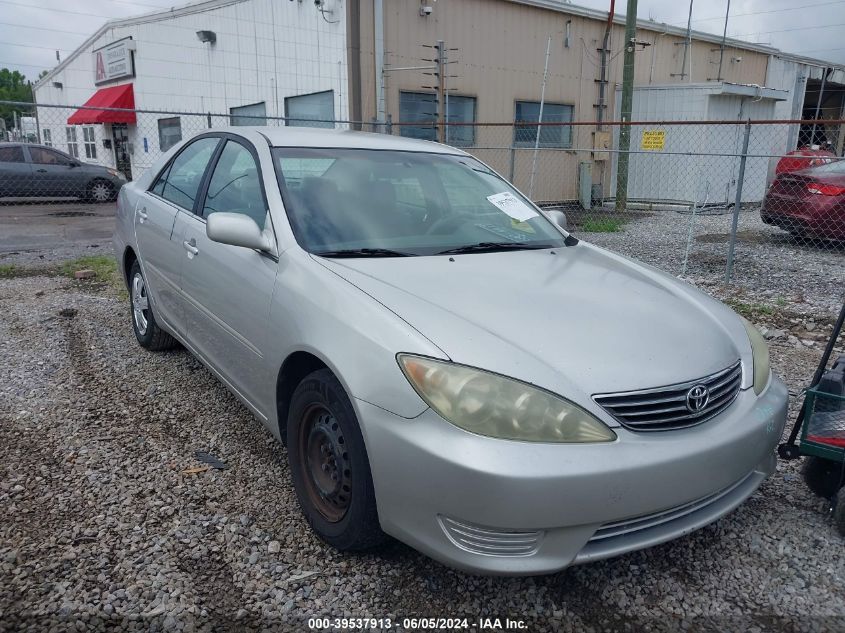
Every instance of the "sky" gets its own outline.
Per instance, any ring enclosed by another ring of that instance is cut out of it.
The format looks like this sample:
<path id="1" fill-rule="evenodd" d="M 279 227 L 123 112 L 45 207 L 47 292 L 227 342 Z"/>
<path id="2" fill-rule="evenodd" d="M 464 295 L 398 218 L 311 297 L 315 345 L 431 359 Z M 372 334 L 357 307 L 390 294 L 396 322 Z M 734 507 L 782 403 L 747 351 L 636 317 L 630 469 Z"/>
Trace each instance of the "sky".
<path id="1" fill-rule="evenodd" d="M 40 71 L 51 68 L 56 64 L 56 49 L 63 59 L 108 19 L 126 17 L 186 3 L 179 0 L 73 0 L 0 0 L 0 66 L 18 70 L 33 81 Z M 754 42 L 767 43 L 785 51 L 845 64 L 845 0 L 732 0 L 727 35 Z M 689 9 L 688 0 L 639 0 L 638 17 L 685 27 Z M 727 0 L 693 0 L 693 29 L 722 34 Z M 574 0 L 574 4 L 607 11 L 611 0 Z M 627 0 L 617 0 L 617 12 L 624 15 Z"/>

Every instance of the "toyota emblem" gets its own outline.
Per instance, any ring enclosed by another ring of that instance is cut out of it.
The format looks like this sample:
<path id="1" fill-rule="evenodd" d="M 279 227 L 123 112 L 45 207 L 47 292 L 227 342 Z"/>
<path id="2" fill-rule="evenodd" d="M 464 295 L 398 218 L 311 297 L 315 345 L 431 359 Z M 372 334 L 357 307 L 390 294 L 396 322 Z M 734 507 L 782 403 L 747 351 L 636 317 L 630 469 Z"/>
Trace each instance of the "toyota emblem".
<path id="1" fill-rule="evenodd" d="M 687 392 L 686 399 L 686 408 L 692 413 L 698 413 L 704 410 L 709 402 L 710 396 L 709 389 L 703 385 L 696 385 Z"/>

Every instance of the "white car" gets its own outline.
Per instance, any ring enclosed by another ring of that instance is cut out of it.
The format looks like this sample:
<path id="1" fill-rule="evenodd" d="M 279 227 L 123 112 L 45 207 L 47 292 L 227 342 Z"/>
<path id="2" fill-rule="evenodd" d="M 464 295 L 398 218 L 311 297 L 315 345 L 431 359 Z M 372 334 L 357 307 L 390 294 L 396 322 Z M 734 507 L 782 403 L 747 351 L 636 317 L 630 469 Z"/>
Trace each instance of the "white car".
<path id="1" fill-rule="evenodd" d="M 788 390 L 770 373 L 766 344 L 756 330 L 721 303 L 663 273 L 578 240 L 487 166 L 460 150 L 428 142 L 371 134 L 288 128 L 237 128 L 208 132 L 181 143 L 138 180 L 120 190 L 115 246 L 131 295 L 133 329 L 140 344 L 154 351 L 181 341 L 286 445 L 295 488 L 306 519 L 323 539 L 340 549 L 366 549 L 390 535 L 445 563 L 476 573 L 541 574 L 667 541 L 716 520 L 744 501 L 775 468 L 774 449 L 785 423 Z"/>

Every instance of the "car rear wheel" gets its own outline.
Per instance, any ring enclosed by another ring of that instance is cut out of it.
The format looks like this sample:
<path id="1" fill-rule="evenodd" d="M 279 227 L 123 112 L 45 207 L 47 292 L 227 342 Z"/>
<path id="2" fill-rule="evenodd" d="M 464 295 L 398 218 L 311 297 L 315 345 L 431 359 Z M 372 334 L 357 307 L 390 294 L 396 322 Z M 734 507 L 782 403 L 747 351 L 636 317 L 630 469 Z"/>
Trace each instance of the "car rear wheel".
<path id="1" fill-rule="evenodd" d="M 366 449 L 353 407 L 341 384 L 329 369 L 321 369 L 306 376 L 294 391 L 289 408 L 287 428 L 287 448 L 294 487 L 305 518 L 316 533 L 324 540 L 339 550 L 359 550 L 375 547 L 387 538 L 380 528 L 372 479 Z"/>
<path id="2" fill-rule="evenodd" d="M 129 284 L 131 312 L 133 329 L 137 340 L 141 346 L 152 351 L 157 351 L 171 349 L 176 345 L 175 339 L 169 334 L 160 328 L 157 324 L 149 298 L 146 282 L 137 259 L 131 266 L 129 277 Z"/>
<path id="3" fill-rule="evenodd" d="M 89 185 L 87 191 L 87 198 L 91 201 L 97 203 L 103 203 L 111 201 L 115 198 L 115 189 L 113 185 L 107 181 L 103 180 L 94 180 Z"/>

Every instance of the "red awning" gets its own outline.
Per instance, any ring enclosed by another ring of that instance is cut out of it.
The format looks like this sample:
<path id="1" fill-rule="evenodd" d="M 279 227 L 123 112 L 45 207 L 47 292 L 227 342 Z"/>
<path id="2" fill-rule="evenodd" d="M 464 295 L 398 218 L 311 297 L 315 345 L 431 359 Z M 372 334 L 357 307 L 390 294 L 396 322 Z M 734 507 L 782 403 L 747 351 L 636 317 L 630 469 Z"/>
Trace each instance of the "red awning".
<path id="1" fill-rule="evenodd" d="M 103 123 L 136 123 L 136 116 L 134 111 L 130 112 L 96 109 L 97 108 L 118 108 L 134 110 L 135 106 L 133 84 L 129 83 L 121 85 L 100 89 L 84 104 L 85 108 L 80 109 L 68 118 L 67 123 L 73 125 Z"/>

